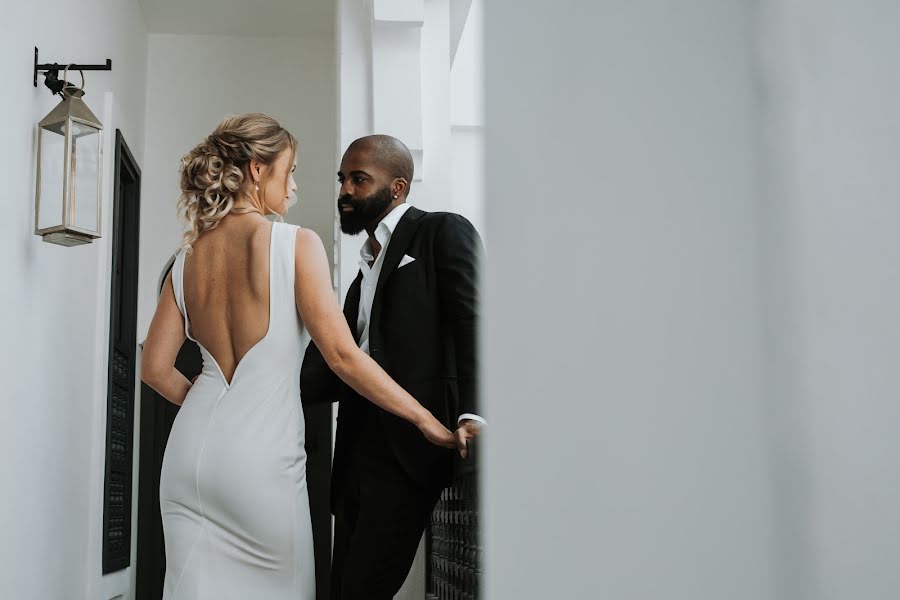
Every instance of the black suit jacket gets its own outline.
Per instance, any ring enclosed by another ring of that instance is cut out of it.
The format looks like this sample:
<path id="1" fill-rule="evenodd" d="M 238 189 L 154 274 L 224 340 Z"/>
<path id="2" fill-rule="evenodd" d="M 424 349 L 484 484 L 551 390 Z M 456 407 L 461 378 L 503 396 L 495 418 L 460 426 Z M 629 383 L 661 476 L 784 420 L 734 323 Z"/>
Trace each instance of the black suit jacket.
<path id="1" fill-rule="evenodd" d="M 399 221 L 388 244 L 381 273 L 376 286 L 369 326 L 370 356 L 395 380 L 452 431 L 456 429 L 458 415 L 477 412 L 478 368 L 477 352 L 478 302 L 477 294 L 478 268 L 482 245 L 476 230 L 464 217 L 450 213 L 429 213 L 411 206 Z M 374 411 L 393 452 L 406 472 L 423 485 L 449 486 L 456 452 L 431 445 L 415 426 L 369 403 L 336 377 L 328 367 L 318 350 L 312 342 L 307 351 L 301 373 L 302 402 L 340 402 L 333 469 L 333 482 L 343 476 L 343 468 L 354 437 L 360 433 L 355 427 Z M 351 330 L 356 335 L 362 277 L 361 272 L 349 289 L 343 310 Z M 398 269 L 404 254 L 416 259 Z"/>

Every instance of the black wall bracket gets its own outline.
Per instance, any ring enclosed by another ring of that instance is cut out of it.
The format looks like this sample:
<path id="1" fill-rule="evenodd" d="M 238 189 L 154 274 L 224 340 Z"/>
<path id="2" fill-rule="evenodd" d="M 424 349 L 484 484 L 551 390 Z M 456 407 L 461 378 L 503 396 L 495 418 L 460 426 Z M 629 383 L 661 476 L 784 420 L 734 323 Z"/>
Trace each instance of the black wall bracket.
<path id="1" fill-rule="evenodd" d="M 39 64 L 38 59 L 38 48 L 34 47 L 34 54 L 33 86 L 37 88 L 38 82 L 38 76 L 39 72 L 44 72 L 46 78 L 45 83 L 56 95 L 62 88 L 64 82 L 59 82 L 58 77 L 59 71 L 65 71 L 67 64 L 51 63 Z M 107 59 L 105 64 L 101 65 L 91 65 L 69 64 L 68 65 L 70 71 L 111 71 L 112 67 L 111 60 Z"/>

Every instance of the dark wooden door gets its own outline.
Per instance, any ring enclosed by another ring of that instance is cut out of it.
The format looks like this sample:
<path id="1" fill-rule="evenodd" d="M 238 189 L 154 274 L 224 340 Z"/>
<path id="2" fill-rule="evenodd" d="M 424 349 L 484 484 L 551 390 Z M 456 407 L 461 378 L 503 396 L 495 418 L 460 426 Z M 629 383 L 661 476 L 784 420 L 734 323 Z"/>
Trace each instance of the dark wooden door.
<path id="1" fill-rule="evenodd" d="M 113 208 L 111 306 L 107 410 L 106 455 L 104 494 L 102 570 L 104 574 L 126 568 L 130 563 L 131 537 L 131 512 L 133 416 L 136 361 L 136 335 L 140 192 L 140 171 L 121 133 L 117 129 L 115 145 L 115 175 Z"/>

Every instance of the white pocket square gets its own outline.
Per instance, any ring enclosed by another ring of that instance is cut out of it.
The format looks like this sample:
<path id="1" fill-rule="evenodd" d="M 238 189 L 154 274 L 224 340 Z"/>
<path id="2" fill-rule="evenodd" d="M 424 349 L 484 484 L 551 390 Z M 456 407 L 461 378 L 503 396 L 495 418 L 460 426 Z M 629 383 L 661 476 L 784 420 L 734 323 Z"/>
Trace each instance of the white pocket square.
<path id="1" fill-rule="evenodd" d="M 415 261 L 416 259 L 408 255 L 404 255 L 400 263 L 399 262 L 398 268 L 400 268 L 411 263 Z"/>

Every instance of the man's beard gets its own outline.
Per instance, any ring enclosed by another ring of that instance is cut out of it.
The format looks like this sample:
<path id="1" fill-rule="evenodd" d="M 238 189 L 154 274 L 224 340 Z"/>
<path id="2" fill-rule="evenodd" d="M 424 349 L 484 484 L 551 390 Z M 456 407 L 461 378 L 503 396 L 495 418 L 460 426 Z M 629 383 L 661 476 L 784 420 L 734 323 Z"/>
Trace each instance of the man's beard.
<path id="1" fill-rule="evenodd" d="M 389 188 L 385 187 L 367 198 L 356 200 L 347 195 L 338 198 L 338 208 L 342 233 L 350 235 L 355 235 L 361 232 L 370 224 L 376 221 L 392 203 L 393 199 Z M 352 206 L 352 211 L 344 212 L 343 208 L 347 205 Z"/>

